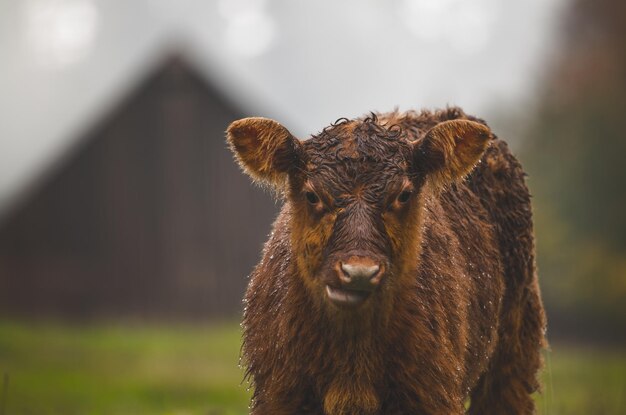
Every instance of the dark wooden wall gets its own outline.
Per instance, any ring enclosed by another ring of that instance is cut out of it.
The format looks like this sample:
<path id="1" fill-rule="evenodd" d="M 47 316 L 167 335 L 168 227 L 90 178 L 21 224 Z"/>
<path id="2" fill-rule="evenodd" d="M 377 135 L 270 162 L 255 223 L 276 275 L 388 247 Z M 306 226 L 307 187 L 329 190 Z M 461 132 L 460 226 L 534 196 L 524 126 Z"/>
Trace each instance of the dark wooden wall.
<path id="1" fill-rule="evenodd" d="M 0 224 L 0 312 L 10 314 L 88 316 L 135 315 L 189 317 L 234 314 L 241 310 L 241 298 L 248 274 L 259 257 L 261 247 L 278 207 L 268 193 L 254 187 L 239 170 L 225 144 L 224 131 L 230 122 L 245 115 L 216 92 L 181 59 L 169 59 L 108 117 L 82 139 L 77 146 Z"/>

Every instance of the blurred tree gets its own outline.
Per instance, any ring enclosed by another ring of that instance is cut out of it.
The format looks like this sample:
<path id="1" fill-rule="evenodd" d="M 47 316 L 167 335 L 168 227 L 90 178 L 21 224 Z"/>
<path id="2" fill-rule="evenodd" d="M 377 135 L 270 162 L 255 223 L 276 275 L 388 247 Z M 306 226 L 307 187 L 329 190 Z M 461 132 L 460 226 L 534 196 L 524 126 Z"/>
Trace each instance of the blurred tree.
<path id="1" fill-rule="evenodd" d="M 565 17 L 562 44 L 553 69 L 548 76 L 535 120 L 524 143 L 521 155 L 530 173 L 529 183 L 535 198 L 535 211 L 540 268 L 545 300 L 555 330 L 579 330 L 579 334 L 600 335 L 617 340 L 626 340 L 626 40 L 626 3 L 622 0 L 574 0 Z"/>

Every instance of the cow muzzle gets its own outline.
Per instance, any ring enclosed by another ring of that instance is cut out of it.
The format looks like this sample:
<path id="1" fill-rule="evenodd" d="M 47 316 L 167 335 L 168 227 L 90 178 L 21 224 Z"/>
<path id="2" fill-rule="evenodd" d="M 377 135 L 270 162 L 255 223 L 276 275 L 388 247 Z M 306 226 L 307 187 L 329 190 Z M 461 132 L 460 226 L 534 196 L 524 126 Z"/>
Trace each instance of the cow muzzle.
<path id="1" fill-rule="evenodd" d="M 352 256 L 344 260 L 337 261 L 334 265 L 333 269 L 336 277 L 337 284 L 330 284 L 326 285 L 326 293 L 330 301 L 337 306 L 348 308 L 357 307 L 366 301 L 376 289 L 379 285 L 383 277 L 385 269 L 384 264 L 376 261 L 371 258 L 362 256 Z"/>

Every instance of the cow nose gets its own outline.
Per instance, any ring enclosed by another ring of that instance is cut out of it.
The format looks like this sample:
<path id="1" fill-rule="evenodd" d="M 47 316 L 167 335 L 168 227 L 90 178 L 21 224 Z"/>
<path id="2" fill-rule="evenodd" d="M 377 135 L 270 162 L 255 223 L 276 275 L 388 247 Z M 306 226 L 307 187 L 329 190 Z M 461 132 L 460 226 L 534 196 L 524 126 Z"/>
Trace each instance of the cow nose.
<path id="1" fill-rule="evenodd" d="M 341 268 L 350 279 L 369 279 L 377 273 L 380 268 L 378 265 L 370 265 L 358 264 L 342 263 Z"/>
<path id="2" fill-rule="evenodd" d="M 355 288 L 361 288 L 365 289 L 374 287 L 380 282 L 382 275 L 381 266 L 368 258 L 352 258 L 349 260 L 344 262 L 340 262 L 340 267 L 343 272 L 340 273 L 340 278 L 344 284 L 355 286 Z"/>

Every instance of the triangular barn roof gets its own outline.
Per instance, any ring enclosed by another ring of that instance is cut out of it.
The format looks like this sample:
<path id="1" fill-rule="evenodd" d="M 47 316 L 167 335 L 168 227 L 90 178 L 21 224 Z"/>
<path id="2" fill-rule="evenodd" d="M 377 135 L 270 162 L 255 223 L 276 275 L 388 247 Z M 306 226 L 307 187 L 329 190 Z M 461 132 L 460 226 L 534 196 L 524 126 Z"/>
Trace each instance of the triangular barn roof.
<path id="1" fill-rule="evenodd" d="M 198 316 L 233 314 L 239 311 L 247 275 L 259 257 L 259 252 L 277 208 L 270 195 L 252 186 L 235 164 L 224 140 L 224 130 L 230 122 L 245 115 L 236 108 L 181 58 L 169 58 L 106 118 L 78 141 L 78 145 L 0 222 L 0 312 L 13 314 L 89 316 L 134 315 Z"/>

